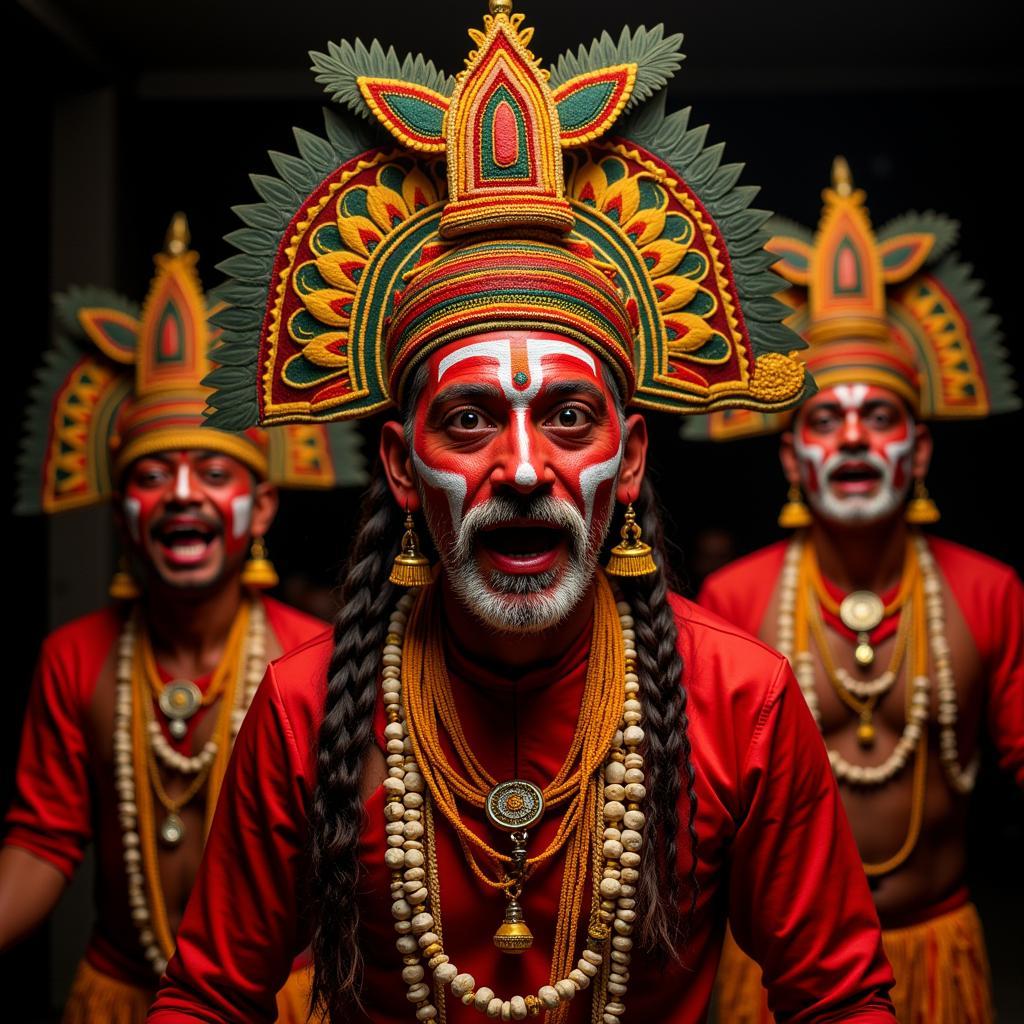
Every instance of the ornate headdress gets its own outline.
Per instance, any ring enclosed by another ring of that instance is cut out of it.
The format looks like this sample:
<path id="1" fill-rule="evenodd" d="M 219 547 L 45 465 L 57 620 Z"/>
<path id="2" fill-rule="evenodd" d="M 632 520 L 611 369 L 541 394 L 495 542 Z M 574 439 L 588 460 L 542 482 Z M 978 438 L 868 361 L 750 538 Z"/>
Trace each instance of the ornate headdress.
<path id="1" fill-rule="evenodd" d="M 365 481 L 358 436 L 349 424 L 295 426 L 267 431 L 255 427 L 239 432 L 212 430 L 203 425 L 210 391 L 200 381 L 210 371 L 209 350 L 217 335 L 208 327 L 209 310 L 196 272 L 197 254 L 189 249 L 185 216 L 177 214 L 171 224 L 165 252 L 155 256 L 156 273 L 142 308 L 111 292 L 94 288 L 76 288 L 56 298 L 57 335 L 34 388 L 19 465 L 18 512 L 57 512 L 107 500 L 125 466 L 141 456 L 171 449 L 196 448 L 225 452 L 249 467 L 260 477 L 290 488 L 326 488 Z"/>
<path id="2" fill-rule="evenodd" d="M 723 145 L 705 146 L 706 127 L 688 129 L 689 110 L 665 115 L 666 85 L 680 65 L 679 36 L 664 36 L 661 26 L 605 36 L 545 69 L 529 49 L 532 33 L 506 0 L 493 0 L 462 72 L 451 80 L 421 56 L 397 57 L 393 50 L 343 42 L 312 56 L 319 80 L 343 110 L 325 112 L 327 140 L 296 129 L 299 156 L 271 153 L 279 177 L 252 177 L 264 202 L 235 208 L 246 226 L 228 238 L 241 251 L 220 266 L 232 279 L 216 293 L 229 306 L 213 319 L 224 331 L 213 358 L 223 365 L 206 379 L 213 388 L 211 424 L 238 431 L 256 423 L 313 423 L 361 417 L 397 403 L 410 374 L 429 351 L 448 341 L 486 330 L 536 327 L 558 331 L 601 353 L 633 405 L 685 414 L 735 406 L 770 411 L 791 408 L 813 387 L 802 365 L 788 355 L 802 343 L 781 321 L 788 310 L 771 295 L 777 288 L 762 226 L 769 214 L 748 208 L 758 189 L 736 186 L 742 164 L 721 165 Z"/>
<path id="3" fill-rule="evenodd" d="M 780 257 L 775 269 L 791 286 L 782 298 L 794 309 L 788 323 L 810 343 L 802 357 L 819 387 L 858 382 L 879 384 L 901 395 L 921 420 L 978 418 L 1019 408 L 998 322 L 969 267 L 950 252 L 957 239 L 958 223 L 936 212 L 904 214 L 875 233 L 868 218 L 864 190 L 854 189 L 846 161 L 838 157 L 833 164 L 833 186 L 823 191 L 824 207 L 816 235 L 788 222 L 781 222 L 768 247 Z M 686 427 L 687 436 L 727 440 L 782 430 L 789 417 L 729 409 Z"/>

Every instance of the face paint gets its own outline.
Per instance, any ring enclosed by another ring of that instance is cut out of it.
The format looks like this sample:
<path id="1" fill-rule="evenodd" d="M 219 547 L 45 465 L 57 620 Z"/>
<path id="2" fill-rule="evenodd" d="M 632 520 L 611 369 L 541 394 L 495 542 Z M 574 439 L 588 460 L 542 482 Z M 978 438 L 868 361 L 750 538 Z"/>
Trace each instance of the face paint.
<path id="1" fill-rule="evenodd" d="M 623 429 L 616 411 L 616 398 L 596 356 L 583 346 L 551 333 L 521 331 L 484 334 L 444 347 L 426 361 L 427 380 L 414 409 L 410 448 L 429 528 L 454 586 L 467 585 L 466 604 L 497 628 L 544 628 L 538 622 L 569 613 L 573 605 L 565 604 L 570 590 L 578 601 L 589 583 L 612 508 L 612 487 L 622 460 Z M 522 611 L 548 606 L 539 618 Z M 581 578 L 583 585 L 566 588 L 570 577 Z"/>
<path id="2" fill-rule="evenodd" d="M 819 392 L 801 409 L 794 431 L 794 449 L 804 490 L 813 509 L 826 519 L 849 524 L 877 522 L 893 514 L 904 502 L 912 482 L 911 465 L 916 434 L 912 418 L 901 399 L 886 389 L 866 384 L 836 385 Z"/>
<path id="3" fill-rule="evenodd" d="M 123 508 L 126 522 L 128 529 L 130 538 L 137 543 L 140 541 L 140 523 L 141 503 L 137 498 L 131 497 L 125 497 L 123 501 Z"/>
<path id="4" fill-rule="evenodd" d="M 186 587 L 201 587 L 217 581 L 230 569 L 239 567 L 248 549 L 253 507 L 252 478 L 248 469 L 228 456 L 200 450 L 168 451 L 140 459 L 129 468 L 124 482 L 126 519 L 136 558 L 168 585 Z"/>

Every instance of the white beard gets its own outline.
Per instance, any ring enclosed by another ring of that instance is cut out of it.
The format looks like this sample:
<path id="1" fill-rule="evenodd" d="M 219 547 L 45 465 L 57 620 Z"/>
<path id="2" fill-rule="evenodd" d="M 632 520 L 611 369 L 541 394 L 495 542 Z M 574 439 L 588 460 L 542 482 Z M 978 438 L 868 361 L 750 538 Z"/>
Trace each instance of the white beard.
<path id="1" fill-rule="evenodd" d="M 820 458 L 820 449 L 815 446 L 802 446 L 797 442 L 795 447 L 800 463 L 801 476 L 809 503 L 814 511 L 823 518 L 845 525 L 866 525 L 886 519 L 895 513 L 907 499 L 911 484 L 909 457 L 913 447 L 913 436 L 904 441 L 894 442 L 887 447 L 888 461 L 869 451 L 854 457 L 840 451 L 823 462 Z M 866 463 L 881 473 L 875 493 L 869 495 L 847 495 L 839 498 L 830 488 L 830 481 L 837 470 L 850 461 Z M 810 468 L 813 464 L 818 482 L 817 490 L 809 486 Z M 903 469 L 903 483 L 897 487 L 895 481 L 896 468 L 900 464 Z"/>
<path id="2" fill-rule="evenodd" d="M 543 631 L 563 621 L 582 601 L 594 577 L 601 549 L 611 521 L 614 504 L 611 500 L 598 518 L 599 528 L 589 532 L 584 518 L 570 502 L 544 496 L 518 503 L 504 498 L 494 498 L 471 509 L 461 521 L 454 539 L 439 536 L 438 525 L 428 520 L 428 526 L 441 558 L 453 591 L 465 608 L 486 625 L 505 633 L 534 633 Z M 481 570 L 475 554 L 475 539 L 482 528 L 498 525 L 520 516 L 547 522 L 565 531 L 569 538 L 569 554 L 566 567 L 531 575 L 513 575 L 493 570 L 485 574 Z"/>

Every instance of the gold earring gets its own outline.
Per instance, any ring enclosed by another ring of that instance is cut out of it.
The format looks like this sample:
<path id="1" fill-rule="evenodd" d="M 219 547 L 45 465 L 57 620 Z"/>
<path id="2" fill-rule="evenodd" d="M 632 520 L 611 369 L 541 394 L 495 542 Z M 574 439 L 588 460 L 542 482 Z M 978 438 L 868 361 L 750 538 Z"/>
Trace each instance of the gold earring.
<path id="1" fill-rule="evenodd" d="M 928 525 L 939 521 L 941 516 L 936 504 L 929 495 L 923 479 L 918 477 L 915 481 L 914 497 L 907 505 L 905 519 L 908 524 L 915 525 Z"/>
<path id="2" fill-rule="evenodd" d="M 790 484 L 787 501 L 782 508 L 778 517 L 778 525 L 787 529 L 798 529 L 805 528 L 811 525 L 812 519 L 809 509 L 803 500 L 800 487 L 796 484 Z"/>
<path id="3" fill-rule="evenodd" d="M 121 555 L 119 562 L 119 568 L 112 578 L 108 590 L 108 594 L 113 600 L 128 601 L 139 599 L 140 591 L 137 583 L 130 570 L 128 559 L 125 555 Z"/>
<path id="4" fill-rule="evenodd" d="M 420 587 L 430 583 L 432 577 L 429 560 L 420 552 L 412 514 L 407 511 L 405 521 L 405 532 L 402 539 L 400 551 L 396 556 L 389 577 L 390 582 L 401 587 Z"/>
<path id="5" fill-rule="evenodd" d="M 252 542 L 250 556 L 243 568 L 241 579 L 243 585 L 257 589 L 268 589 L 276 586 L 280 581 L 273 564 L 267 556 L 265 544 L 262 537 L 255 537 Z"/>
<path id="6" fill-rule="evenodd" d="M 651 546 L 641 540 L 641 529 L 637 522 L 632 502 L 628 502 L 624 522 L 620 532 L 621 542 L 612 549 L 605 571 L 610 575 L 624 577 L 637 577 L 657 573 L 657 566 L 653 559 Z"/>

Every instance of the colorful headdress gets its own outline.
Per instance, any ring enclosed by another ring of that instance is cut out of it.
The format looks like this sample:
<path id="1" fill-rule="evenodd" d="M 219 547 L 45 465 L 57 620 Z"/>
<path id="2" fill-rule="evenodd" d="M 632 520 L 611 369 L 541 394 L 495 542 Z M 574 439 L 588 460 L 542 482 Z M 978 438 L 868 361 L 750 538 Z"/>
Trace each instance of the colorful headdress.
<path id="1" fill-rule="evenodd" d="M 957 223 L 935 212 L 904 215 L 875 233 L 870 224 L 863 191 L 853 188 L 847 162 L 837 157 L 833 167 L 833 186 L 823 191 L 824 207 L 816 235 L 783 221 L 768 247 L 780 257 L 775 269 L 791 286 L 783 298 L 794 310 L 788 322 L 810 343 L 801 355 L 820 389 L 841 383 L 874 383 L 902 395 L 921 420 L 978 418 L 1020 407 L 1003 347 L 999 324 L 970 269 L 950 253 L 958 232 Z M 687 436 L 724 440 L 782 430 L 789 417 L 730 409 L 686 428 Z"/>
<path id="2" fill-rule="evenodd" d="M 156 272 L 142 309 L 116 294 L 95 288 L 76 288 L 56 298 L 57 335 L 33 392 L 26 435 L 19 463 L 19 513 L 56 512 L 100 502 L 110 495 L 123 468 L 141 456 L 171 449 L 196 448 L 225 452 L 279 486 L 322 488 L 362 483 L 365 477 L 358 436 L 347 424 L 297 426 L 267 431 L 256 427 L 237 432 L 210 429 L 204 424 L 210 390 L 200 382 L 210 369 L 209 350 L 216 337 L 208 325 L 209 310 L 196 272 L 197 254 L 189 250 L 186 218 L 178 213 L 169 230 L 166 251 L 155 256 Z"/>
<path id="3" fill-rule="evenodd" d="M 547 328 L 580 340 L 604 355 L 634 405 L 686 414 L 736 406 L 771 411 L 790 408 L 814 388 L 802 365 L 788 355 L 802 343 L 781 321 L 788 310 L 770 294 L 777 288 L 762 226 L 769 214 L 748 208 L 758 189 L 736 186 L 743 165 L 721 165 L 723 145 L 705 146 L 706 127 L 688 129 L 689 110 L 665 115 L 666 86 L 681 63 L 680 36 L 665 37 L 661 26 L 605 36 L 545 69 L 529 49 L 532 33 L 506 0 L 493 0 L 462 72 L 449 79 L 421 56 L 401 58 L 377 44 L 333 44 L 313 58 L 319 80 L 343 110 L 325 112 L 327 140 L 296 129 L 299 155 L 269 154 L 280 177 L 252 177 L 264 202 L 235 208 L 246 226 L 228 237 L 241 252 L 220 266 L 232 279 L 216 293 L 229 307 L 213 319 L 224 331 L 215 355 L 211 423 L 224 428 L 359 418 L 397 403 L 409 374 L 433 347 L 472 333 L 510 327 Z"/>

